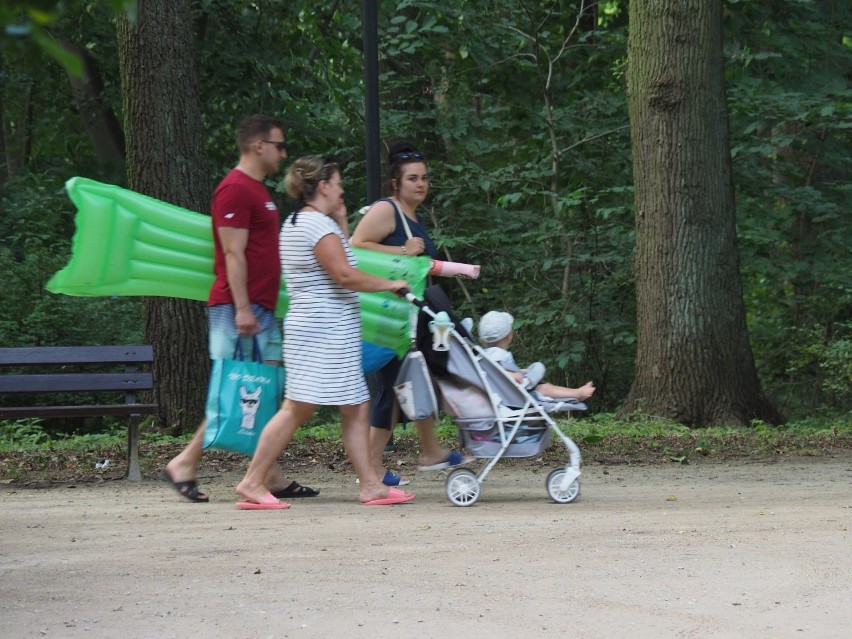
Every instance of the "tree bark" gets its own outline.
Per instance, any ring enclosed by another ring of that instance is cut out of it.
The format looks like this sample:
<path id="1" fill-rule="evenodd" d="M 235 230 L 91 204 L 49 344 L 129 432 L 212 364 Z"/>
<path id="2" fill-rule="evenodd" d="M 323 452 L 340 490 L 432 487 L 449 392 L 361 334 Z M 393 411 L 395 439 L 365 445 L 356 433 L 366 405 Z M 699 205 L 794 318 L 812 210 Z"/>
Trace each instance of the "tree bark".
<path id="1" fill-rule="evenodd" d="M 735 208 L 722 49 L 722 0 L 634 0 L 630 5 L 627 82 L 632 139 L 636 229 L 637 346 L 635 379 L 621 414 L 644 413 L 695 426 L 748 424 L 755 418 L 778 424 L 781 418 L 762 393 L 748 337 L 737 250 Z"/>
<path id="2" fill-rule="evenodd" d="M 119 20 L 118 29 L 129 187 L 133 190 L 192 210 L 208 212 L 210 197 L 210 176 L 201 117 L 192 30 L 186 27 L 192 24 L 189 0 L 139 0 L 137 21 Z M 154 347 L 155 398 L 161 409 L 160 419 L 178 432 L 195 429 L 202 418 L 209 370 L 206 321 L 202 304 L 182 299 L 152 297 L 145 300 L 145 336 Z"/>

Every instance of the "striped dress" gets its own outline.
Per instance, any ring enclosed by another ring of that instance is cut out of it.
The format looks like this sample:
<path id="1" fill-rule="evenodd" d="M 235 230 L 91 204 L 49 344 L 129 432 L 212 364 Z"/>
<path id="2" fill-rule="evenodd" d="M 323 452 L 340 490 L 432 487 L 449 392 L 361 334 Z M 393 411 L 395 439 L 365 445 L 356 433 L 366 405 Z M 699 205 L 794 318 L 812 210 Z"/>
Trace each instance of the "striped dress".
<path id="1" fill-rule="evenodd" d="M 356 260 L 339 227 L 330 217 L 315 211 L 301 211 L 294 226 L 292 214 L 282 225 L 279 244 L 283 274 L 290 302 L 284 325 L 284 362 L 286 369 L 286 386 L 285 395 L 287 399 L 320 405 L 352 405 L 368 401 L 369 395 L 362 368 L 360 311 L 357 293 L 344 288 L 334 282 L 316 259 L 313 249 L 317 242 L 330 233 L 339 237 L 350 265 L 355 266 Z"/>

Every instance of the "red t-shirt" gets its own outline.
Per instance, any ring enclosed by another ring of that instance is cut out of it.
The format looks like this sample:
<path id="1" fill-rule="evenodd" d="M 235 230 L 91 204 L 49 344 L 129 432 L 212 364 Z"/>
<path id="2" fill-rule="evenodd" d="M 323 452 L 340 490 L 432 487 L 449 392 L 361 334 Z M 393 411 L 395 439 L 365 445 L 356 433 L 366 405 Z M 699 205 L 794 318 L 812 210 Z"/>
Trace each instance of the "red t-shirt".
<path id="1" fill-rule="evenodd" d="M 281 267 L 278 249 L 278 237 L 280 226 L 280 214 L 264 184 L 250 177 L 237 169 L 233 169 L 221 182 L 213 194 L 211 212 L 215 254 L 214 268 L 215 280 L 209 294 L 208 305 L 234 303 L 227 279 L 224 253 L 218 233 L 220 227 L 249 229 L 246 251 L 248 293 L 250 302 L 259 304 L 270 310 L 274 310 L 278 300 L 281 277 Z"/>

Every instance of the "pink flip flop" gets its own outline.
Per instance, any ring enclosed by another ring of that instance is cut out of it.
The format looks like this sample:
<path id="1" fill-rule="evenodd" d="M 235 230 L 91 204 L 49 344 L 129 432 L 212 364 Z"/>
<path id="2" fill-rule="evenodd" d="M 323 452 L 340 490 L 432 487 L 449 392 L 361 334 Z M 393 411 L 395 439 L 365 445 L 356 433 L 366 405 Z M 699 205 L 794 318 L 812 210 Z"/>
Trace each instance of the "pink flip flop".
<path id="1" fill-rule="evenodd" d="M 236 508 L 242 510 L 272 510 L 289 509 L 291 504 L 281 501 L 273 496 L 273 495 L 268 491 L 261 502 L 249 501 L 242 501 L 235 504 Z"/>
<path id="2" fill-rule="evenodd" d="M 387 498 L 380 498 L 360 503 L 365 506 L 375 506 L 392 505 L 406 503 L 412 501 L 415 497 L 415 495 L 394 488 L 390 488 Z"/>

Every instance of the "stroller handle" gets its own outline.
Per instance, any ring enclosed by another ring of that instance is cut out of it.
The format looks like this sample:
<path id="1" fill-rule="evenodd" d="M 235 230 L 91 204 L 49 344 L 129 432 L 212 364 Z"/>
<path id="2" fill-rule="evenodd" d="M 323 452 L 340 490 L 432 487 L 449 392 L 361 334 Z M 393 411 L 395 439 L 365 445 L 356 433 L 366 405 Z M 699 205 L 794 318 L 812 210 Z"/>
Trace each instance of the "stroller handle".
<path id="1" fill-rule="evenodd" d="M 419 299 L 412 293 L 410 289 L 405 288 L 399 290 L 396 294 L 400 297 L 404 298 L 408 301 L 416 306 L 421 309 L 425 307 L 425 302 Z"/>

